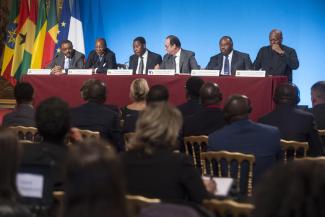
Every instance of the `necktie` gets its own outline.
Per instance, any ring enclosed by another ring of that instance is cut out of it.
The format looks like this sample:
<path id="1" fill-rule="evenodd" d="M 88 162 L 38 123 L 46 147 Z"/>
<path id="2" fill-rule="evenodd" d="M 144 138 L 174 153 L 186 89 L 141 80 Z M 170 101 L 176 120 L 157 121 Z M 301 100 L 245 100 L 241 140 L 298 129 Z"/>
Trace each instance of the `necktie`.
<path id="1" fill-rule="evenodd" d="M 65 58 L 64 67 L 64 69 L 69 69 L 70 67 L 70 58 Z"/>
<path id="2" fill-rule="evenodd" d="M 224 71 L 224 75 L 229 75 L 230 74 L 229 71 L 229 61 L 228 56 L 225 56 Z"/>
<path id="3" fill-rule="evenodd" d="M 143 59 L 142 55 L 140 58 L 142 58 L 140 60 L 138 74 L 143 74 L 144 66 Z"/>
<path id="4" fill-rule="evenodd" d="M 103 56 L 99 56 L 99 62 L 102 62 Z"/>

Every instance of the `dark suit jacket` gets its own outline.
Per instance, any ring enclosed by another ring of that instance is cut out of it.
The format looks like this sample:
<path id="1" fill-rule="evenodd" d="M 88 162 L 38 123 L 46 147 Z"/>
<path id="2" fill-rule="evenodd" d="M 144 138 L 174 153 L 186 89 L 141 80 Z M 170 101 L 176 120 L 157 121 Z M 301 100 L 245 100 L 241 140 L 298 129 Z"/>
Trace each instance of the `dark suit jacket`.
<path id="1" fill-rule="evenodd" d="M 179 62 L 180 68 L 180 73 L 185 73 L 190 74 L 192 69 L 199 69 L 199 67 L 195 58 L 195 54 L 194 52 L 182 49 L 181 48 L 180 60 L 180 64 Z M 165 54 L 163 58 L 162 62 L 160 65 L 160 69 L 175 69 L 176 67 L 175 63 L 175 59 L 172 55 L 168 54 Z"/>
<path id="2" fill-rule="evenodd" d="M 190 115 L 192 115 L 199 111 L 203 108 L 199 101 L 199 99 L 189 99 L 186 103 L 182 104 L 177 107 L 181 112 L 183 117 L 184 118 Z"/>
<path id="3" fill-rule="evenodd" d="M 82 105 L 78 107 L 71 109 L 71 120 L 72 126 L 82 129 L 87 129 L 93 131 L 99 131 L 102 137 L 108 140 L 117 146 L 119 142 L 120 137 L 120 133 L 119 120 L 118 114 L 113 111 L 105 105 L 91 102 Z"/>
<path id="4" fill-rule="evenodd" d="M 255 123 L 251 121 L 246 119 L 229 124 L 209 135 L 207 150 L 210 151 L 221 151 L 240 152 L 248 154 L 253 154 L 256 159 L 254 167 L 253 180 L 253 186 L 257 183 L 260 176 L 273 166 L 279 158 L 281 153 L 280 142 L 280 133 L 277 128 L 261 124 Z"/>
<path id="5" fill-rule="evenodd" d="M 275 110 L 260 118 L 259 122 L 270 125 L 278 127 L 281 133 L 281 138 L 287 140 L 308 141 L 309 145 L 308 155 L 313 156 L 318 156 L 324 154 L 324 150 L 323 145 L 317 132 L 314 118 L 312 114 L 295 108 L 294 106 L 288 105 L 279 105 Z"/>
<path id="6" fill-rule="evenodd" d="M 207 197 L 208 194 L 204 187 L 200 176 L 198 172 L 194 167 L 191 159 L 183 154 L 176 153 L 166 150 L 159 150 L 150 155 L 141 150 L 132 150 L 122 154 L 121 157 L 126 177 L 128 194 L 142 195 L 153 198 L 160 198 L 166 200 L 189 200 L 197 203 L 201 203 L 203 199 Z"/>
<path id="7" fill-rule="evenodd" d="M 184 136 L 201 135 L 208 135 L 213 132 L 221 128 L 226 124 L 223 113 L 220 108 L 213 108 L 207 107 L 202 109 L 198 112 L 190 116 L 187 116 L 184 120 L 183 128 L 183 132 Z"/>
<path id="8" fill-rule="evenodd" d="M 19 104 L 15 109 L 15 110 L 10 113 L 6 114 L 3 119 L 3 126 L 26 126 L 35 127 L 36 124 L 35 123 L 34 116 L 35 118 L 35 112 L 34 108 L 30 105 L 26 104 Z"/>
<path id="9" fill-rule="evenodd" d="M 68 148 L 65 144 L 61 143 L 57 144 L 46 142 L 42 142 L 44 143 L 24 144 L 24 148 L 22 158 L 21 165 L 49 165 L 53 166 L 52 168 L 52 172 L 54 183 L 57 188 L 62 190 L 62 187 L 64 176 L 66 161 L 66 157 L 68 152 Z"/>
<path id="10" fill-rule="evenodd" d="M 318 129 L 325 129 L 325 104 L 319 104 L 315 106 L 311 109 L 312 114 L 313 113 L 317 126 Z"/>
<path id="11" fill-rule="evenodd" d="M 233 50 L 233 54 L 231 62 L 231 75 L 235 75 L 237 69 L 238 70 L 249 70 L 253 68 L 252 62 L 248 54 Z M 223 64 L 223 55 L 224 54 L 220 53 L 216 55 L 211 57 L 206 69 L 213 70 L 222 70 Z"/>
<path id="12" fill-rule="evenodd" d="M 70 69 L 83 69 L 84 67 L 85 59 L 85 55 L 75 50 L 73 50 L 73 53 L 71 59 L 70 65 Z M 46 67 L 49 69 L 51 69 L 58 65 L 64 68 L 64 64 L 65 58 L 64 54 L 60 52 L 61 53 L 57 54 L 50 64 Z"/>
<path id="13" fill-rule="evenodd" d="M 271 46 L 267 46 L 263 47 L 260 49 L 254 62 L 254 68 L 257 70 L 261 69 L 266 71 L 266 74 L 269 75 L 287 76 L 290 83 L 292 80 L 292 70 L 296 69 L 299 67 L 299 63 L 296 52 L 295 50 L 291 48 L 284 45 L 280 47 L 285 51 L 284 55 L 280 55 L 274 51 L 273 51 Z"/>
<path id="14" fill-rule="evenodd" d="M 107 69 L 116 69 L 117 67 L 115 53 L 109 49 L 107 47 L 106 49 L 103 56 L 102 61 L 100 61 L 100 59 L 95 50 L 91 51 L 88 57 L 85 68 L 97 68 L 96 74 L 97 73 L 106 73 L 107 71 Z"/>
<path id="15" fill-rule="evenodd" d="M 146 68 L 146 72 L 144 73 L 148 74 L 148 69 L 154 69 L 154 68 L 158 63 L 158 65 L 162 62 L 162 58 L 161 55 L 155 53 L 150 51 L 147 48 L 148 54 Z M 135 74 L 138 66 L 138 56 L 134 54 L 135 55 L 130 56 L 129 61 L 129 68 L 132 69 L 133 69 L 133 74 Z"/>

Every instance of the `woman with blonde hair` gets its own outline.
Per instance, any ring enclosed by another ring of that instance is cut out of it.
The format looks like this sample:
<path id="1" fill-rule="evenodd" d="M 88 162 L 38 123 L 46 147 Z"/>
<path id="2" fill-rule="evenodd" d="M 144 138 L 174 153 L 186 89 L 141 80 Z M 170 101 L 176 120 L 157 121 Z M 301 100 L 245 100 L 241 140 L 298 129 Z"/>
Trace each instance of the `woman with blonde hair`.
<path id="1" fill-rule="evenodd" d="M 178 133 L 182 124 L 182 116 L 178 110 L 164 102 L 162 103 L 155 103 L 148 105 L 146 109 L 140 113 L 136 126 L 136 131 L 128 146 L 128 151 L 121 155 L 125 171 L 127 183 L 127 191 L 129 194 L 142 195 L 153 198 L 159 198 L 169 201 L 177 201 L 182 200 L 191 201 L 197 203 L 201 203 L 203 199 L 208 197 L 208 193 L 205 188 L 198 171 L 194 167 L 192 161 L 189 157 L 182 154 L 173 152 L 176 146 L 177 142 Z"/>

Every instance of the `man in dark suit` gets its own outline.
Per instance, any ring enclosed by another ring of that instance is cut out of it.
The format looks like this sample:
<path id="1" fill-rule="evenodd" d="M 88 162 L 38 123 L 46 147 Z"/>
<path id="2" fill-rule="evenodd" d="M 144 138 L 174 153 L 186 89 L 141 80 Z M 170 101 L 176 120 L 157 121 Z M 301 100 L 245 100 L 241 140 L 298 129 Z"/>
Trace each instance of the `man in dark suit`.
<path id="1" fill-rule="evenodd" d="M 116 69 L 117 66 L 116 61 L 115 53 L 108 48 L 107 47 L 106 40 L 103 38 L 98 38 L 96 41 L 95 46 L 95 50 L 91 51 L 88 57 L 85 68 L 90 69 L 88 68 L 93 68 L 93 73 L 106 73 L 108 68 L 109 69 Z"/>
<path id="2" fill-rule="evenodd" d="M 293 84 L 289 83 L 284 83 L 277 86 L 273 99 L 276 104 L 276 108 L 271 112 L 260 118 L 259 122 L 277 127 L 278 127 L 281 133 L 281 138 L 287 140 L 308 141 L 309 145 L 308 156 L 319 156 L 324 154 L 324 148 L 317 131 L 315 121 L 313 116 L 311 113 L 300 110 L 295 107 L 300 102 L 299 95 L 299 91 L 297 87 Z"/>
<path id="3" fill-rule="evenodd" d="M 33 96 L 34 92 L 33 88 L 30 84 L 25 82 L 21 82 L 16 85 L 14 89 L 14 94 L 16 101 L 17 104 L 15 110 L 10 113 L 6 114 L 3 119 L 3 126 L 20 126 L 35 127 L 35 121 L 34 119 L 35 113 L 33 105 Z"/>
<path id="4" fill-rule="evenodd" d="M 253 184 L 255 185 L 259 177 L 274 165 L 279 158 L 281 153 L 280 142 L 280 133 L 278 129 L 274 127 L 253 122 L 249 118 L 249 114 L 251 111 L 250 101 L 246 96 L 240 95 L 232 95 L 226 102 L 223 109 L 225 118 L 229 125 L 224 126 L 222 129 L 216 131 L 209 135 L 207 150 L 210 151 L 222 151 L 239 152 L 247 154 L 253 154 L 256 158 L 254 167 L 253 178 Z"/>
<path id="5" fill-rule="evenodd" d="M 159 68 L 159 64 L 163 61 L 161 55 L 152 52 L 146 48 L 146 42 L 144 38 L 142 37 L 138 37 L 133 40 L 133 45 L 134 55 L 130 56 L 129 61 L 129 68 L 133 70 L 133 74 L 148 74 L 148 69 L 152 69 Z"/>
<path id="6" fill-rule="evenodd" d="M 187 102 L 182 104 L 178 106 L 178 108 L 181 112 L 183 117 L 183 119 L 187 116 L 192 115 L 202 109 L 202 106 L 199 99 L 200 92 L 199 94 L 200 89 L 204 83 L 204 81 L 199 77 L 193 76 L 195 77 L 190 77 L 186 82 L 185 86 Z"/>
<path id="7" fill-rule="evenodd" d="M 199 111 L 191 116 L 185 117 L 183 126 L 183 130 L 184 136 L 203 135 L 208 135 L 213 132 L 221 128 L 226 124 L 225 122 L 223 113 L 220 107 L 220 104 L 222 100 L 222 94 L 218 85 L 214 83 L 210 82 L 206 82 L 200 89 L 200 97 L 203 108 Z"/>
<path id="8" fill-rule="evenodd" d="M 162 62 L 160 65 L 160 69 L 175 69 L 175 73 L 177 74 L 184 73 L 190 74 L 192 69 L 199 69 L 199 67 L 195 58 L 195 53 L 191 51 L 185 50 L 181 48 L 181 43 L 179 39 L 175 36 L 173 35 L 168 35 L 165 41 L 165 48 L 167 52 L 167 53 L 163 58 Z"/>
<path id="9" fill-rule="evenodd" d="M 260 49 L 254 62 L 254 68 L 257 70 L 265 70 L 267 75 L 271 75 L 286 76 L 288 77 L 289 82 L 292 82 L 292 70 L 299 68 L 299 63 L 296 52 L 293 48 L 288 47 L 282 44 L 283 37 L 281 30 L 274 29 L 270 32 L 269 36 L 270 46 L 265 46 Z"/>
<path id="10" fill-rule="evenodd" d="M 313 113 L 317 126 L 318 129 L 325 129 L 325 81 L 317 81 L 311 88 L 311 94 L 312 106 L 311 112 Z"/>
<path id="11" fill-rule="evenodd" d="M 83 98 L 88 102 L 80 106 L 71 109 L 71 118 L 72 126 L 82 129 L 88 129 L 86 130 L 96 131 L 100 132 L 101 136 L 111 142 L 120 150 L 118 146 L 120 135 L 119 119 L 118 114 L 105 105 L 103 104 L 106 100 L 106 85 L 101 80 L 93 79 L 87 83 L 88 87 L 83 92 Z"/>
<path id="12" fill-rule="evenodd" d="M 46 68 L 51 69 L 51 73 L 57 75 L 65 73 L 69 69 L 84 69 L 85 55 L 79 52 L 74 49 L 73 48 L 72 42 L 68 40 L 65 40 L 61 42 L 60 53 L 56 54 L 55 58 L 52 61 Z"/>
<path id="13" fill-rule="evenodd" d="M 211 57 L 206 69 L 213 70 L 220 70 L 220 74 L 223 75 L 235 75 L 237 69 L 238 70 L 248 70 L 253 68 L 253 66 L 250 58 L 248 54 L 233 50 L 233 42 L 230 36 L 224 36 L 220 39 L 219 43 L 220 49 L 220 53 L 216 55 Z"/>

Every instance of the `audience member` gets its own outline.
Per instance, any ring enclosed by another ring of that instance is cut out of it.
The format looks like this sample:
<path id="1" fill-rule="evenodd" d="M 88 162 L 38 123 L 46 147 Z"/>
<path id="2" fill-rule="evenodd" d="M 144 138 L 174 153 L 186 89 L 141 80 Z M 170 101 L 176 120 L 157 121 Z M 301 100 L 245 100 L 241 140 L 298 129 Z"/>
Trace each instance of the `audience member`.
<path id="1" fill-rule="evenodd" d="M 260 118 L 259 122 L 277 127 L 279 128 L 281 134 L 281 138 L 287 140 L 308 141 L 309 145 L 308 155 L 313 156 L 319 156 L 324 154 L 324 148 L 317 131 L 315 121 L 313 115 L 309 113 L 296 108 L 296 105 L 300 102 L 299 93 L 299 89 L 293 84 L 288 83 L 284 83 L 277 86 L 273 99 L 276 104 L 276 108 L 271 112 Z"/>
<path id="2" fill-rule="evenodd" d="M 313 113 L 317 126 L 318 129 L 325 129 L 325 81 L 317 81 L 311 88 L 311 93 L 312 107 L 311 112 Z"/>
<path id="3" fill-rule="evenodd" d="M 35 113 L 33 105 L 34 88 L 29 83 L 25 82 L 21 82 L 16 85 L 14 89 L 14 94 L 16 101 L 17 104 L 15 110 L 10 113 L 6 114 L 3 119 L 3 126 L 18 126 L 35 127 Z"/>
<path id="4" fill-rule="evenodd" d="M 199 77 L 197 77 L 193 76 L 195 77 L 190 77 L 186 82 L 185 88 L 186 92 L 186 96 L 187 102 L 184 103 L 178 106 L 178 109 L 181 111 L 183 118 L 187 116 L 191 115 L 201 110 L 202 108 L 202 106 L 199 99 L 199 93 L 200 89 L 204 83 L 204 81 Z"/>
<path id="5" fill-rule="evenodd" d="M 104 216 L 125 217 L 129 216 L 127 209 L 125 195 L 125 184 L 119 159 L 117 157 L 113 149 L 104 142 L 99 140 L 91 139 L 87 139 L 84 141 L 71 147 L 67 163 L 66 181 L 65 190 L 65 206 L 64 216 L 69 217 L 93 217 Z"/>
<path id="6" fill-rule="evenodd" d="M 167 86 L 157 84 L 157 85 L 152 86 L 149 90 L 146 101 L 147 103 L 147 104 L 163 102 L 168 102 L 169 97 L 169 93 L 167 88 L 165 87 Z"/>

